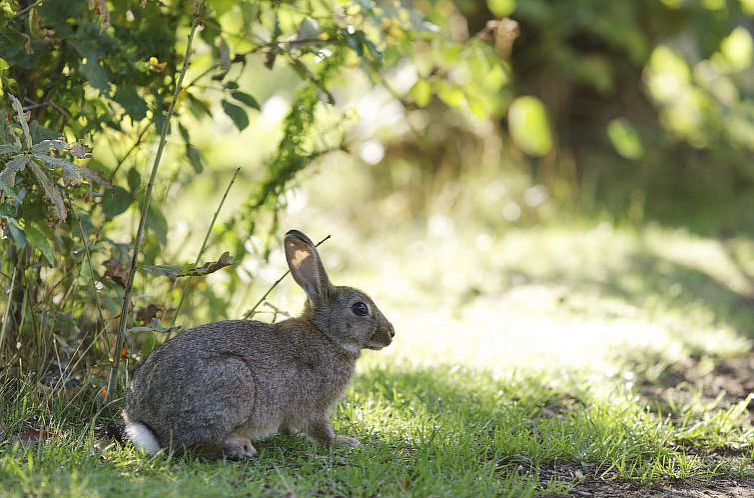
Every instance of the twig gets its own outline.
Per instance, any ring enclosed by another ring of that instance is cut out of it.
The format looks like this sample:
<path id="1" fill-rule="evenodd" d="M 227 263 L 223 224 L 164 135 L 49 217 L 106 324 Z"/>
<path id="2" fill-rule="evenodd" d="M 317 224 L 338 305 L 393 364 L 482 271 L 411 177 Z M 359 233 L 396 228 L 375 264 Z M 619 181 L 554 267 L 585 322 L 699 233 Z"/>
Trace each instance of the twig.
<path id="1" fill-rule="evenodd" d="M 282 310 L 268 301 L 264 301 L 264 305 L 270 308 L 271 308 L 273 314 L 272 323 L 275 323 L 278 315 L 285 316 L 283 317 L 289 318 L 291 317 L 290 313 L 286 312 L 287 311 Z"/>
<path id="2" fill-rule="evenodd" d="M 279 279 L 275 281 L 272 285 L 256 303 L 251 309 L 244 314 L 243 319 L 249 319 L 256 311 L 259 306 L 265 301 L 267 297 L 285 278 L 290 272 L 288 269 Z M 318 247 L 332 237 L 328 235 L 314 246 Z"/>
<path id="3" fill-rule="evenodd" d="M 19 11 L 15 14 L 16 17 L 21 16 L 42 3 L 47 0 L 38 0 L 36 1 L 25 8 Z"/>
<path id="4" fill-rule="evenodd" d="M 11 279 L 10 288 L 8 294 L 8 300 L 6 308 L 3 319 L 2 328 L 0 331 L 0 354 L 2 351 L 3 345 L 7 330 L 10 319 L 10 311 L 12 307 L 12 297 L 15 290 L 15 285 L 18 265 L 14 265 L 14 267 Z"/>
<path id="5" fill-rule="evenodd" d="M 95 272 L 91 259 L 91 254 L 88 242 L 88 235 L 85 230 L 73 202 L 69 200 L 69 205 L 73 214 L 76 217 L 81 234 L 82 240 L 85 250 L 85 257 L 90 268 L 91 284 L 93 296 L 96 306 L 100 323 L 98 325 L 97 331 L 88 346 L 79 355 L 79 357 L 73 365 L 69 365 L 66 371 L 67 375 L 61 375 L 58 384 L 64 386 L 71 377 L 80 363 L 99 338 L 103 330 L 108 329 L 102 310 L 96 287 Z M 80 350 L 83 341 L 79 343 L 73 354 L 75 356 Z"/>
<path id="6" fill-rule="evenodd" d="M 203 242 L 194 263 L 195 268 L 200 262 L 206 248 L 207 243 L 219 213 L 236 178 L 241 168 L 242 167 L 237 167 L 227 187 L 207 229 Z M 173 315 L 171 323 L 169 327 L 171 329 L 174 327 L 187 293 L 187 288 L 189 279 L 184 279 L 181 285 L 181 297 Z M 172 335 L 172 331 L 168 333 L 168 338 Z"/>
<path id="7" fill-rule="evenodd" d="M 112 181 L 120 168 L 124 163 L 129 156 L 138 146 L 142 144 L 143 138 L 147 131 L 152 126 L 152 121 L 149 121 L 144 127 L 138 134 L 136 140 L 121 158 L 117 162 L 116 166 L 113 170 L 110 175 L 110 180 Z"/>
<path id="8" fill-rule="evenodd" d="M 203 11 L 205 2 L 201 0 L 196 6 L 188 39 L 186 51 L 179 77 L 174 92 L 173 97 L 164 120 L 159 143 L 142 207 L 140 222 L 138 227 L 128 274 L 128 279 L 125 287 L 118 332 L 113 353 L 113 362 L 110 372 L 105 402 L 109 401 L 116 391 L 118 382 L 118 374 L 121 352 L 124 343 L 133 286 L 140 248 L 148 215 L 152 192 L 163 153 L 167 140 L 167 136 L 170 124 L 190 60 L 193 40 L 199 24 L 201 11 Z"/>

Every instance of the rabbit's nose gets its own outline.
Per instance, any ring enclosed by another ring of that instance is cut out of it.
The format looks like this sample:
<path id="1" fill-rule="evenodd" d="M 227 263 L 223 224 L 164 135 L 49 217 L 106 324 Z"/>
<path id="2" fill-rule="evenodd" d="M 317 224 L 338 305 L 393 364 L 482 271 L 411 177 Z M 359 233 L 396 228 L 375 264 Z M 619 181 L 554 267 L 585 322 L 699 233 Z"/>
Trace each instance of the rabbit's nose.
<path id="1" fill-rule="evenodd" d="M 393 338 L 395 335 L 394 326 L 393 328 L 392 324 L 388 324 L 388 332 L 391 338 Z"/>

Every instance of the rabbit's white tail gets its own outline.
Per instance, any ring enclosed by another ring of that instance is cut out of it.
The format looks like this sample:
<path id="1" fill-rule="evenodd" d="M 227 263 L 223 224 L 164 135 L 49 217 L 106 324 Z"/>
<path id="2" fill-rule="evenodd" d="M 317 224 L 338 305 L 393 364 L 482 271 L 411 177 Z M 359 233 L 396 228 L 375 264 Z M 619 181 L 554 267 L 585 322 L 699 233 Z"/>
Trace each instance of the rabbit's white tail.
<path id="1" fill-rule="evenodd" d="M 152 431 L 144 424 L 132 422 L 127 422 L 126 424 L 125 431 L 127 436 L 137 448 L 151 455 L 160 450 L 160 445 Z"/>

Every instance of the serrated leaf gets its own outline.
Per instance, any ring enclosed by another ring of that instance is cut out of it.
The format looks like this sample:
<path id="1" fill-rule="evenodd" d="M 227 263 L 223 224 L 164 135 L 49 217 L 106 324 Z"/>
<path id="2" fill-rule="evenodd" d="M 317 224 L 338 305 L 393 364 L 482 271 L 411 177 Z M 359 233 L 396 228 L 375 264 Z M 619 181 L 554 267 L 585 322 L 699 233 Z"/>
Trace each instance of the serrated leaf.
<path id="1" fill-rule="evenodd" d="M 41 153 L 45 152 L 49 153 L 52 149 L 59 150 L 69 150 L 69 145 L 65 141 L 57 139 L 47 139 L 37 143 L 33 145 L 32 150 L 33 153 Z"/>
<path id="2" fill-rule="evenodd" d="M 16 144 L 0 144 L 0 155 L 15 153 L 21 150 L 20 146 Z"/>
<path id="3" fill-rule="evenodd" d="M 55 263 L 52 247 L 45 234 L 33 225 L 27 225 L 24 229 L 25 236 L 31 244 L 38 249 L 39 249 L 49 264 L 54 267 Z"/>
<path id="4" fill-rule="evenodd" d="M 73 144 L 71 144 L 69 150 L 70 154 L 76 158 L 81 159 L 91 158 L 92 156 L 91 154 L 92 148 L 81 141 L 80 141 Z"/>
<path id="5" fill-rule="evenodd" d="M 225 113 L 229 116 L 239 131 L 243 131 L 249 124 L 249 119 L 245 110 L 239 106 L 231 103 L 226 100 L 222 100 L 221 104 Z"/>
<path id="6" fill-rule="evenodd" d="M 109 90 L 109 74 L 107 70 L 98 64 L 96 60 L 92 59 L 88 59 L 86 64 L 80 64 L 79 69 L 80 73 L 87 79 L 91 86 L 101 91 L 106 92 Z"/>
<path id="7" fill-rule="evenodd" d="M 260 110 L 260 106 L 256 99 L 251 95 L 244 92 L 239 91 L 235 91 L 230 94 L 234 99 L 248 106 L 257 110 Z"/>
<path id="8" fill-rule="evenodd" d="M 152 275 L 161 276 L 167 276 L 172 278 L 187 277 L 193 277 L 204 276 L 215 272 L 236 262 L 230 256 L 229 252 L 225 251 L 217 261 L 209 261 L 198 267 L 190 264 L 178 265 L 170 265 L 168 264 L 144 266 L 140 269 Z"/>
<path id="9" fill-rule="evenodd" d="M 70 181 L 80 182 L 83 178 L 74 164 L 64 159 L 40 154 L 33 154 L 34 158 L 52 167 L 58 167 L 63 168 L 64 176 Z"/>
<path id="10" fill-rule="evenodd" d="M 21 126 L 27 149 L 31 149 L 32 145 L 32 140 L 26 116 L 24 112 L 21 104 L 19 100 L 13 95 L 9 94 L 9 98 L 11 102 L 12 107 L 16 112 L 16 120 L 19 124 Z"/>
<path id="11" fill-rule="evenodd" d="M 129 85 L 120 85 L 117 89 L 113 97 L 114 100 L 119 103 L 134 122 L 139 121 L 145 118 L 148 110 L 146 103 L 138 93 L 135 86 Z"/>
<path id="12" fill-rule="evenodd" d="M 52 183 L 35 161 L 28 161 L 28 165 L 31 169 L 38 182 L 44 191 L 47 198 L 51 201 L 53 208 L 53 212 L 56 218 L 60 220 L 65 220 L 67 216 L 67 211 L 64 205 L 62 198 Z"/>
<path id="13" fill-rule="evenodd" d="M 0 174 L 0 181 L 1 181 L 11 187 L 15 186 L 15 177 L 17 173 L 21 171 L 27 166 L 28 158 L 26 155 L 17 155 L 6 163 L 6 166 Z"/>
<path id="14" fill-rule="evenodd" d="M 68 180 L 80 182 L 83 177 L 92 182 L 99 183 L 108 183 L 94 172 L 85 167 L 78 166 L 64 159 L 40 154 L 34 154 L 33 157 L 45 163 L 50 166 L 62 168 L 66 177 Z"/>

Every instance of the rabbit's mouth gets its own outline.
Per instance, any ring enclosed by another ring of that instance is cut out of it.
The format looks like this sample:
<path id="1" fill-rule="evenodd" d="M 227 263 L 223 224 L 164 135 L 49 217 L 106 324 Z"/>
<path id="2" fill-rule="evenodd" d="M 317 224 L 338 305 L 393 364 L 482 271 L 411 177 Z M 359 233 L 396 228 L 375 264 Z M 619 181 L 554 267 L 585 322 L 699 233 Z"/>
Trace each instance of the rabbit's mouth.
<path id="1" fill-rule="evenodd" d="M 391 325 L 389 328 L 380 329 L 373 335 L 365 346 L 365 348 L 373 350 L 379 350 L 391 344 L 393 337 L 395 334 L 393 329 Z"/>

